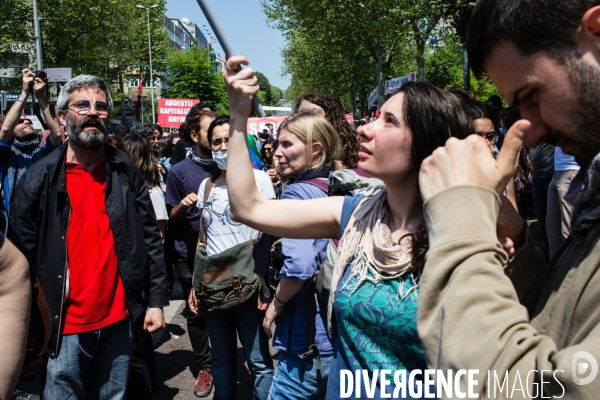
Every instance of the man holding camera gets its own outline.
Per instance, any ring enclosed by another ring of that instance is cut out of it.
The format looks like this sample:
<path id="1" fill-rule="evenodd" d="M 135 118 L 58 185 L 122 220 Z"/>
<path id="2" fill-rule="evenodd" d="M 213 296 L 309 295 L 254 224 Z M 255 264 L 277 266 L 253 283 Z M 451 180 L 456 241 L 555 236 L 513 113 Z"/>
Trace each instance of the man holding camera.
<path id="1" fill-rule="evenodd" d="M 61 144 L 61 132 L 58 122 L 52 114 L 49 103 L 45 95 L 46 83 L 29 69 L 23 69 L 22 74 L 23 84 L 21 94 L 7 113 L 0 132 L 0 182 L 1 186 L 0 195 L 2 199 L 0 210 L 4 210 L 9 216 L 12 203 L 12 195 L 14 187 L 25 172 L 32 164 L 51 152 Z M 37 99 L 41 111 L 51 132 L 45 145 L 41 148 L 31 120 L 21 117 L 24 106 L 32 91 Z"/>

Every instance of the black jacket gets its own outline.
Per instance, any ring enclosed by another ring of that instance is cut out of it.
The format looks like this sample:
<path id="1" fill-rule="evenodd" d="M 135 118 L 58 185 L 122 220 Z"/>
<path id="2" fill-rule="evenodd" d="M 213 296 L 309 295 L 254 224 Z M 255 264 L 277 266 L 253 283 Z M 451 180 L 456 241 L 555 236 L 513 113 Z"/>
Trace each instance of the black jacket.
<path id="1" fill-rule="evenodd" d="M 41 283 L 50 310 L 51 330 L 48 346 L 50 357 L 58 357 L 64 320 L 63 300 L 65 285 L 67 249 L 65 240 L 71 208 L 66 188 L 66 174 L 65 163 L 67 143 L 30 167 L 17 185 L 10 222 L 18 237 L 27 250 L 27 256 Z M 145 312 L 145 307 L 163 307 L 169 304 L 162 243 L 159 230 L 145 179 L 127 155 L 122 151 L 106 145 L 107 156 L 106 207 L 114 239 L 119 271 L 122 278 L 128 307 L 133 317 L 137 318 Z M 91 247 L 95 243 L 86 243 Z"/>

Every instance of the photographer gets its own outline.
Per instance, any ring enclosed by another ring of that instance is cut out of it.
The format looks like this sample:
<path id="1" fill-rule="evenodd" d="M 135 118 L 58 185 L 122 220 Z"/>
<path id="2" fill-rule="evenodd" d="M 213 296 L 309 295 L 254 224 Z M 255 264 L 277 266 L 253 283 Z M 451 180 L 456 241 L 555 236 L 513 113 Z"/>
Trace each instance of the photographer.
<path id="1" fill-rule="evenodd" d="M 2 205 L 0 209 L 5 210 L 9 216 L 12 202 L 12 192 L 19 179 L 32 164 L 48 154 L 61 144 L 61 132 L 58 122 L 52 114 L 49 103 L 45 96 L 46 83 L 38 76 L 28 69 L 24 69 L 22 73 L 23 85 L 21 94 L 7 113 L 0 132 L 0 168 Z M 35 95 L 42 113 L 51 132 L 45 145 L 41 147 L 33 127 L 32 121 L 21 116 L 25 104 L 32 91 Z"/>

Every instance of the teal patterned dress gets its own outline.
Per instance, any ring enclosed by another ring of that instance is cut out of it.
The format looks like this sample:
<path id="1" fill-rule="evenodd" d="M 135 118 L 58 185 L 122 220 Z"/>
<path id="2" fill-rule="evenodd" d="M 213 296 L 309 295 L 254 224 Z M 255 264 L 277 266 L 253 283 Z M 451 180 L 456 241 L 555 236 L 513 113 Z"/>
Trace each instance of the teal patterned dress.
<path id="1" fill-rule="evenodd" d="M 357 277 L 348 282 L 352 269 L 348 267 L 334 296 L 335 329 L 334 336 L 334 359 L 330 372 L 327 395 L 327 399 L 339 398 L 340 390 L 340 370 L 352 371 L 365 369 L 371 373 L 375 370 L 388 369 L 392 371 L 392 376 L 388 377 L 393 383 L 393 371 L 405 369 L 407 377 L 412 369 L 427 369 L 423 350 L 417 332 L 417 314 L 418 288 L 414 289 L 401 300 L 398 295 L 402 280 L 404 286 L 401 293 L 406 293 L 414 286 L 411 273 L 399 279 L 383 281 L 375 284 L 365 280 L 356 288 Z M 377 390 L 375 398 L 379 398 L 379 390 Z M 364 384 L 361 395 L 365 396 Z M 386 393 L 394 391 L 388 387 Z"/>

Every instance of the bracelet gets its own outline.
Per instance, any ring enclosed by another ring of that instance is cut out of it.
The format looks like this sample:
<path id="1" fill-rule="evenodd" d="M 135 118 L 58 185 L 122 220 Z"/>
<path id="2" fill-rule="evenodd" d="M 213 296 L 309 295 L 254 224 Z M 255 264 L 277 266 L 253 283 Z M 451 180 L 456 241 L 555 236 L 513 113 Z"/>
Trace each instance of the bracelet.
<path id="1" fill-rule="evenodd" d="M 19 101 L 20 102 L 24 104 L 25 104 L 25 102 L 19 99 L 18 99 L 16 100 L 15 101 L 15 102 Z"/>
<path id="2" fill-rule="evenodd" d="M 274 298 L 283 305 L 286 305 L 287 303 L 288 302 L 284 302 L 279 299 L 276 295 L 277 294 L 274 294 Z"/>

